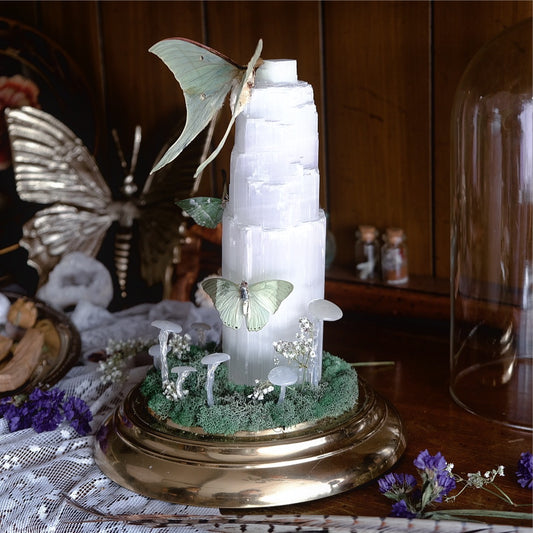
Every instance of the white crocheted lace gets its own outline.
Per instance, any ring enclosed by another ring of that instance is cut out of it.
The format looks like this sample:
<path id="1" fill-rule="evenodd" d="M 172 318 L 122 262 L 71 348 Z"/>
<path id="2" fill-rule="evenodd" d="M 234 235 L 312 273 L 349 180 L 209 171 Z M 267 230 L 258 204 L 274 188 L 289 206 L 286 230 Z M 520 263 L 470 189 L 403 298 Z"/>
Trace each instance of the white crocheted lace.
<path id="1" fill-rule="evenodd" d="M 83 399 L 89 406 L 93 415 L 92 435 L 82 437 L 65 422 L 56 431 L 37 433 L 31 428 L 11 433 L 5 419 L 0 418 L 0 530 L 5 533 L 24 533 L 139 532 L 146 528 L 114 522 L 92 522 L 96 516 L 77 509 L 68 502 L 65 496 L 85 507 L 95 508 L 104 513 L 115 514 L 130 513 L 153 514 L 218 514 L 218 509 L 200 508 L 173 504 L 144 497 L 119 486 L 104 475 L 95 463 L 93 457 L 94 434 L 105 419 L 121 401 L 133 385 L 141 381 L 148 367 L 132 368 L 124 382 L 110 385 L 102 385 L 95 363 L 88 361 L 88 356 L 95 351 L 105 349 L 109 339 L 120 340 L 142 337 L 156 339 L 157 333 L 150 324 L 154 319 L 167 319 L 181 324 L 186 332 L 194 322 L 207 322 L 215 327 L 210 331 L 212 340 L 221 334 L 215 311 L 198 307 L 187 303 L 165 301 L 158 304 L 146 304 L 112 315 L 105 313 L 104 321 L 82 332 L 82 354 L 79 365 L 72 368 L 56 386 L 65 391 L 67 396 L 75 395 Z M 193 528 L 172 528 L 171 531 L 193 531 Z"/>

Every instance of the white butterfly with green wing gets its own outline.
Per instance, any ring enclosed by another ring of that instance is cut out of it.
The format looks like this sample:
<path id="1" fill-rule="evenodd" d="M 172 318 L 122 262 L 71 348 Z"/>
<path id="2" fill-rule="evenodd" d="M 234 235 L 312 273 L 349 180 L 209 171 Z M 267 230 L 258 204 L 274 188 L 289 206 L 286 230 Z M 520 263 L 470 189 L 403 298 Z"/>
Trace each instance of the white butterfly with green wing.
<path id="1" fill-rule="evenodd" d="M 270 318 L 278 309 L 283 301 L 289 296 L 293 289 L 292 283 L 282 280 L 269 280 L 257 282 L 250 285 L 245 281 L 238 284 L 223 278 L 210 278 L 201 282 L 202 289 L 211 297 L 215 307 L 219 313 L 222 321 L 226 326 L 235 329 L 239 329 L 244 318 L 248 331 L 259 331 L 267 324 Z"/>

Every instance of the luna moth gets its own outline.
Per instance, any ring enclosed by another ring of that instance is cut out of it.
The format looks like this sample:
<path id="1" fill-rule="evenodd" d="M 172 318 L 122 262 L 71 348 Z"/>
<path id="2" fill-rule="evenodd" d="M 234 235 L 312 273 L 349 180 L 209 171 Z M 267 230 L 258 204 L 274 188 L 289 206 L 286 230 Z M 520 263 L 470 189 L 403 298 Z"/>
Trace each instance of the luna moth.
<path id="1" fill-rule="evenodd" d="M 262 50 L 262 42 L 260 38 L 254 53 L 247 66 L 241 66 L 226 56 L 202 44 L 183 38 L 164 39 L 152 46 L 149 50 L 160 58 L 175 76 L 184 93 L 187 116 L 185 126 L 180 136 L 154 167 L 151 172 L 155 172 L 176 158 L 191 141 L 214 119 L 221 108 L 230 90 L 236 87 L 235 98 L 231 108 L 232 116 L 222 139 L 214 151 L 196 170 L 195 177 L 216 157 L 222 148 L 236 119 L 248 101 L 256 67 Z"/>

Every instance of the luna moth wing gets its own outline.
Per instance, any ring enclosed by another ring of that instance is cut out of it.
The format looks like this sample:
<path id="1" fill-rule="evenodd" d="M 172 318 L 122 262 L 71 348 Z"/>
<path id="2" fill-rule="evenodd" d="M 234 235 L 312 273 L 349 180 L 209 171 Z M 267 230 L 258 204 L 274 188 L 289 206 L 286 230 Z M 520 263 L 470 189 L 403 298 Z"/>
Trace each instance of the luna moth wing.
<path id="1" fill-rule="evenodd" d="M 223 137 L 218 145 L 208 158 L 202 162 L 196 171 L 195 177 L 201 174 L 207 165 L 211 163 L 214 158 L 218 155 L 225 143 L 228 137 L 232 127 L 237 117 L 243 110 L 250 97 L 251 85 L 253 85 L 253 79 L 256 65 L 260 57 L 263 44 L 261 38 L 256 47 L 254 54 L 248 64 L 245 72 L 236 91 L 236 96 L 232 111 L 232 115 Z"/>
<path id="2" fill-rule="evenodd" d="M 183 150 L 209 123 L 221 108 L 228 93 L 234 85 L 235 81 L 244 71 L 244 67 L 239 66 L 230 59 L 210 48 L 190 40 L 180 38 L 164 39 L 148 49 L 161 59 L 174 75 L 184 93 L 187 114 L 185 126 L 181 135 L 162 157 L 152 170 L 156 171 L 175 159 Z"/>

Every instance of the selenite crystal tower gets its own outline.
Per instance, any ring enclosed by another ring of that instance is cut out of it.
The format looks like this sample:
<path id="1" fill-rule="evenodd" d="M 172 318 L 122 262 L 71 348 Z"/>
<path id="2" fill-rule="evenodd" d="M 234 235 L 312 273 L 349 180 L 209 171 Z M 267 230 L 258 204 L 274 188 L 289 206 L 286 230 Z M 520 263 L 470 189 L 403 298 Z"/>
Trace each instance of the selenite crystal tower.
<path id="1" fill-rule="evenodd" d="M 244 280 L 250 285 L 260 281 L 277 279 L 291 282 L 295 288 L 261 331 L 249 332 L 244 324 L 237 331 L 224 326 L 223 350 L 231 355 L 230 378 L 235 383 L 254 385 L 255 380 L 265 380 L 279 357 L 273 347 L 273 341 L 294 340 L 299 330 L 299 319 L 309 315 L 308 306 L 311 301 L 324 298 L 326 220 L 324 212 L 319 208 L 318 119 L 311 85 L 297 79 L 297 65 L 295 60 L 266 60 L 257 70 L 250 101 L 236 120 L 235 141 L 232 153 L 229 198 L 223 217 L 222 277 L 238 283 Z M 322 328 L 315 332 L 318 346 L 322 347 Z"/>

